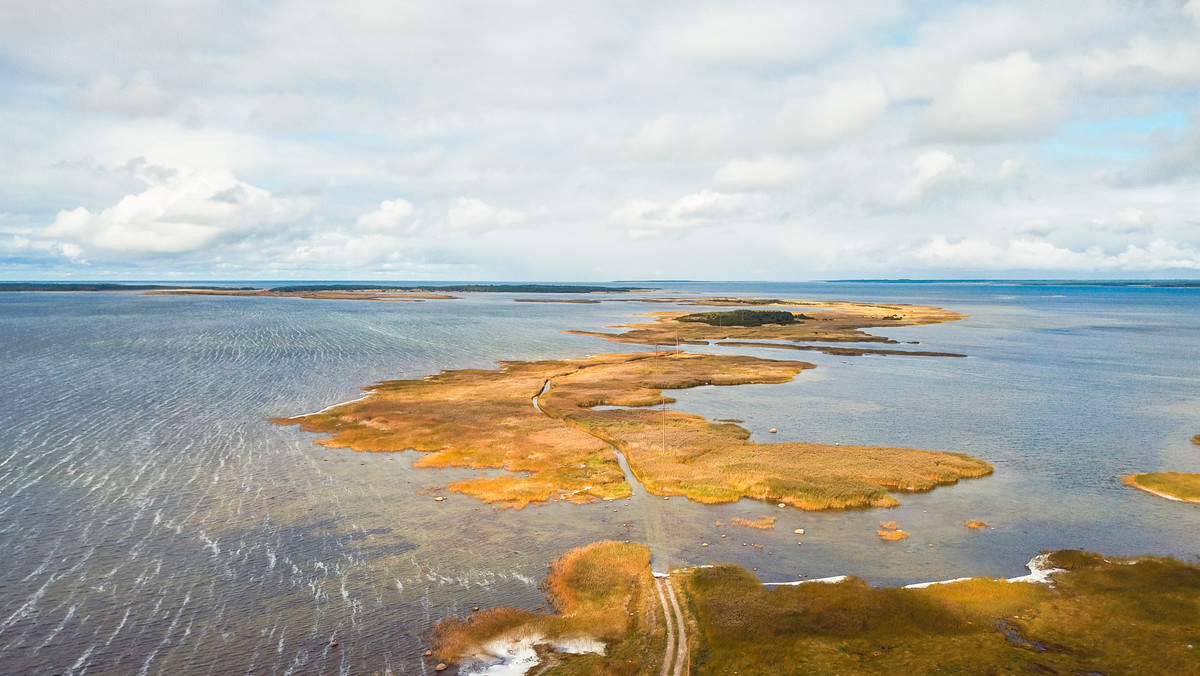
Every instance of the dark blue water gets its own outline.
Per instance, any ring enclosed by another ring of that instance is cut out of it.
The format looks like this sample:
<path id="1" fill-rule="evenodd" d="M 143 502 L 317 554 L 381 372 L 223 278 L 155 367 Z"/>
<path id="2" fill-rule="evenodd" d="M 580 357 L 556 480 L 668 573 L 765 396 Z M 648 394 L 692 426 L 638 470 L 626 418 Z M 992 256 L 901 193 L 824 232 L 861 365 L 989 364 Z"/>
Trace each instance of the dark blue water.
<path id="1" fill-rule="evenodd" d="M 446 368 L 486 367 L 496 359 L 555 358 L 641 348 L 559 333 L 564 329 L 602 329 L 664 306 L 515 303 L 504 294 L 471 295 L 455 301 L 416 303 L 50 293 L 0 295 L 0 431 L 0 673 L 425 673 L 426 632 L 433 622 L 476 605 L 516 604 L 534 608 L 544 600 L 536 585 L 551 559 L 571 547 L 601 538 L 643 539 L 645 524 L 621 503 L 495 511 L 460 495 L 436 504 L 421 490 L 470 473 L 411 469 L 412 454 L 360 454 L 315 446 L 310 435 L 266 423 L 270 416 L 295 415 L 358 396 L 358 387 L 384 379 L 422 376 Z M 1042 548 L 1081 547 L 1116 554 L 1154 553 L 1196 558 L 1200 508 L 1161 500 L 1120 485 L 1117 476 L 1136 471 L 1200 471 L 1200 449 L 1188 440 L 1200 430 L 1200 290 L 937 284 L 665 285 L 683 293 L 930 303 L 972 315 L 961 322 L 889 330 L 886 335 L 930 350 L 966 353 L 967 359 L 868 356 L 856 358 L 760 350 L 755 355 L 811 360 L 819 366 L 786 385 L 705 388 L 679 393 L 678 408 L 717 418 L 740 418 L 757 437 L 770 439 L 909 446 L 966 452 L 994 463 L 996 475 L 902 499 L 897 509 L 815 515 L 746 501 L 712 508 L 672 498 L 657 513 L 660 555 L 675 564 L 735 560 L 776 581 L 848 572 L 887 585 L 980 574 L 1012 576 Z M 774 531 L 717 529 L 713 522 L 778 515 Z M 880 518 L 898 521 L 912 539 L 883 544 L 873 533 Z M 967 531 L 965 519 L 988 520 L 995 530 Z M 807 528 L 801 548 L 791 530 Z"/>

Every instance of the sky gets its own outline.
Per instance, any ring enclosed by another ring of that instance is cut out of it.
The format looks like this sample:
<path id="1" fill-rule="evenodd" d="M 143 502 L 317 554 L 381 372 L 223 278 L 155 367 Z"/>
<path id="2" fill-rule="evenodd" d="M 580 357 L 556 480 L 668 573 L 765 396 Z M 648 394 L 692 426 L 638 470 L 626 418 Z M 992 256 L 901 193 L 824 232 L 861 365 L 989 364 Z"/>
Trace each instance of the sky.
<path id="1" fill-rule="evenodd" d="M 318 0 L 5 0 L 0 17 L 0 280 L 478 280 L 581 281 L 679 279 L 794 281 L 851 278 L 1200 278 L 1200 0 L 904 2 L 517 0 L 511 2 Z"/>

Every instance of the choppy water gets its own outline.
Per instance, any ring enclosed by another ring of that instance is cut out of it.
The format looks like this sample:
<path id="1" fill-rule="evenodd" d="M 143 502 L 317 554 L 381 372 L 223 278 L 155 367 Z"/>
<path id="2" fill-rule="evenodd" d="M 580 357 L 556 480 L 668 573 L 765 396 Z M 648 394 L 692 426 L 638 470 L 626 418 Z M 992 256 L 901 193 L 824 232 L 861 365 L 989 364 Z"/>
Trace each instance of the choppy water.
<path id="1" fill-rule="evenodd" d="M 995 463 L 996 476 L 908 497 L 898 509 L 814 515 L 746 501 L 710 508 L 675 498 L 495 511 L 461 495 L 436 504 L 422 489 L 469 473 L 411 469 L 413 454 L 359 454 L 314 446 L 311 435 L 269 424 L 266 418 L 312 411 L 357 396 L 361 384 L 513 359 L 573 357 L 596 352 L 643 349 L 558 333 L 567 328 L 597 329 L 661 307 L 513 303 L 511 296 L 490 294 L 444 302 L 404 303 L 102 294 L 0 294 L 0 379 L 6 395 L 0 413 L 0 673 L 432 673 L 421 657 L 431 623 L 474 606 L 544 603 L 537 585 L 549 561 L 570 547 L 603 538 L 655 540 L 658 559 L 673 564 L 736 560 L 774 581 L 852 573 L 883 585 L 982 574 L 1013 576 L 1041 548 L 1083 547 L 1115 554 L 1154 553 L 1196 558 L 1200 508 L 1160 500 L 1120 485 L 1115 477 L 1134 471 L 1200 471 L 1200 449 L 1188 441 L 1200 428 L 1200 291 L 1181 289 L 826 284 L 822 285 L 679 285 L 684 292 L 925 302 L 972 314 L 963 322 L 889 331 L 893 338 L 921 341 L 921 348 L 967 353 L 967 360 L 757 351 L 761 356 L 810 360 L 819 366 L 786 385 L 704 388 L 680 393 L 677 407 L 717 418 L 741 418 L 758 438 L 914 446 L 967 452 Z M 715 528 L 715 521 L 778 515 L 775 531 Z M 873 533 L 882 517 L 899 522 L 914 538 L 883 544 Z M 996 530 L 971 533 L 960 524 L 969 517 L 990 521 Z M 790 531 L 807 528 L 801 548 Z"/>

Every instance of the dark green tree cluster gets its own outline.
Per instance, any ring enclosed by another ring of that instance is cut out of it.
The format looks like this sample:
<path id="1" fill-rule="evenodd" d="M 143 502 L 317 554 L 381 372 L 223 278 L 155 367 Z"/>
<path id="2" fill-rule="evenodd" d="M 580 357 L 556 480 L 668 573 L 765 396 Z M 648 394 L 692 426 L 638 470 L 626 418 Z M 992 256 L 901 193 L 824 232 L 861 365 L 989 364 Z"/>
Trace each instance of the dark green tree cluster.
<path id="1" fill-rule="evenodd" d="M 771 324 L 785 325 L 794 323 L 799 319 L 812 319 L 804 314 L 797 316 L 787 311 L 769 311 L 740 309 L 732 311 L 695 313 L 679 317 L 678 321 L 703 323 L 714 326 L 726 326 L 755 327 Z"/>

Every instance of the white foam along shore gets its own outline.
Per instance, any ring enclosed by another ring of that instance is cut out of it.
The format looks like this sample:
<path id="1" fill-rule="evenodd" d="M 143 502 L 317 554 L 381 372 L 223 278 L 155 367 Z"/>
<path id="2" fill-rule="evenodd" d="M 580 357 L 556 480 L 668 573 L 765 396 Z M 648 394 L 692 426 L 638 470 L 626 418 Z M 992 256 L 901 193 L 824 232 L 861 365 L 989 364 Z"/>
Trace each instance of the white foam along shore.
<path id="1" fill-rule="evenodd" d="M 314 413 L 305 414 L 295 417 L 304 417 L 312 415 L 318 415 L 324 413 L 341 406 L 362 401 L 370 397 L 376 393 L 372 390 L 357 398 L 333 404 L 326 407 Z"/>
<path id="2" fill-rule="evenodd" d="M 1066 572 L 1062 569 L 1053 567 L 1049 562 L 1050 553 L 1043 553 L 1032 558 L 1025 566 L 1031 572 L 1026 575 L 1005 579 L 1009 582 L 1022 582 L 1048 585 L 1053 587 L 1053 580 L 1051 576 L 1055 573 Z M 902 588 L 911 589 L 923 588 L 935 585 L 952 583 L 972 579 L 967 577 L 946 580 L 920 583 L 906 585 Z"/>
<path id="3" fill-rule="evenodd" d="M 540 644 L 549 644 L 556 652 L 575 654 L 594 653 L 604 655 L 606 644 L 593 638 L 584 636 L 549 639 L 540 634 L 528 634 L 520 633 L 499 638 L 482 645 L 477 653 L 470 659 L 464 662 L 460 672 L 464 676 L 523 676 L 540 663 L 535 647 Z"/>
<path id="4" fill-rule="evenodd" d="M 1053 585 L 1052 574 L 1064 571 L 1049 564 L 1049 554 L 1040 554 L 1030 560 L 1025 567 L 1031 572 L 1026 575 L 1005 579 L 1009 582 L 1022 582 Z M 786 582 L 774 582 L 762 583 L 768 587 L 791 586 L 813 583 L 838 583 L 849 578 L 845 575 Z M 903 585 L 904 589 L 915 589 L 924 588 L 935 585 L 947 584 L 974 579 L 970 577 L 961 577 L 959 578 Z"/>

